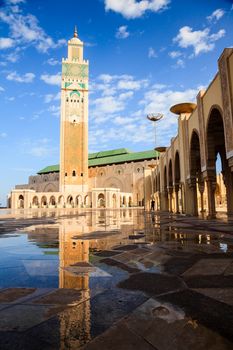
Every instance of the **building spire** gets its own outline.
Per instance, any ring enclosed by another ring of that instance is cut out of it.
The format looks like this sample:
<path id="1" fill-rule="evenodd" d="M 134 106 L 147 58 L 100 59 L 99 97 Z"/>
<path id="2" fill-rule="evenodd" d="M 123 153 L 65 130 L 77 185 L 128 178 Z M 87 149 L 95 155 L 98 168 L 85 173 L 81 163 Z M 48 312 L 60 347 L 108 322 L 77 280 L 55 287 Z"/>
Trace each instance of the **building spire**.
<path id="1" fill-rule="evenodd" d="M 77 26 L 75 24 L 74 31 L 74 37 L 78 38 L 76 37 L 78 37 Z"/>

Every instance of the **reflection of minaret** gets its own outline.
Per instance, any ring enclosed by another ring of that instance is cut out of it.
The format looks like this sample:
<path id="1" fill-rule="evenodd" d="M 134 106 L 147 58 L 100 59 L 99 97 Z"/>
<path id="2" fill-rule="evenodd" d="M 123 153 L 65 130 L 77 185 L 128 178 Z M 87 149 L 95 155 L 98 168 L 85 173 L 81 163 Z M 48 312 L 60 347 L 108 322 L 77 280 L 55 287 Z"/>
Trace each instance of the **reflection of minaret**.
<path id="1" fill-rule="evenodd" d="M 71 226 L 69 231 L 69 226 L 61 226 L 59 234 L 60 250 L 60 260 L 59 283 L 59 288 L 66 288 L 86 290 L 89 288 L 89 278 L 88 273 L 80 275 L 73 274 L 69 269 L 66 269 L 79 262 L 89 262 L 89 240 L 82 240 L 72 239 L 73 236 L 77 234 L 77 229 L 73 231 Z"/>
<path id="2" fill-rule="evenodd" d="M 83 59 L 83 43 L 78 37 L 77 29 L 75 29 L 73 38 L 68 41 L 68 58 L 62 60 L 61 102 L 60 147 L 60 192 L 85 192 L 89 189 L 87 185 L 88 179 L 88 61 Z"/>
<path id="3" fill-rule="evenodd" d="M 81 302 L 76 306 L 68 308 L 65 312 L 59 314 L 60 328 L 60 349 L 66 349 L 68 343 L 73 348 L 77 349 L 84 343 L 90 341 L 91 337 L 90 333 L 91 325 L 90 299 L 89 286 L 89 278 L 88 273 L 77 275 L 69 271 L 69 267 L 79 262 L 89 262 L 89 240 L 81 240 L 73 239 L 72 237 L 77 235 L 82 232 L 83 226 L 81 225 L 77 225 L 76 220 L 63 220 L 60 225 L 59 230 L 59 257 L 60 261 L 59 278 L 59 287 L 69 289 L 77 289 L 77 295 Z"/>

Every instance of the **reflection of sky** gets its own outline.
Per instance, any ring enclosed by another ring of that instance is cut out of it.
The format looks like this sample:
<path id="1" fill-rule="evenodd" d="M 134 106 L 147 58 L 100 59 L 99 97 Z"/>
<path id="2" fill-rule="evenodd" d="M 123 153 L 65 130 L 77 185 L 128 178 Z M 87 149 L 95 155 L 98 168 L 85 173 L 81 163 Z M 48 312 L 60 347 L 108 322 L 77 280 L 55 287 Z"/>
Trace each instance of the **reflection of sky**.
<path id="1" fill-rule="evenodd" d="M 45 255 L 46 251 L 51 251 L 51 249 L 41 248 L 30 242 L 28 242 L 28 238 L 26 234 L 16 234 L 14 235 L 7 234 L 0 236 L 0 245 L 1 249 L 0 262 L 0 287 L 58 287 L 58 256 L 54 255 Z"/>

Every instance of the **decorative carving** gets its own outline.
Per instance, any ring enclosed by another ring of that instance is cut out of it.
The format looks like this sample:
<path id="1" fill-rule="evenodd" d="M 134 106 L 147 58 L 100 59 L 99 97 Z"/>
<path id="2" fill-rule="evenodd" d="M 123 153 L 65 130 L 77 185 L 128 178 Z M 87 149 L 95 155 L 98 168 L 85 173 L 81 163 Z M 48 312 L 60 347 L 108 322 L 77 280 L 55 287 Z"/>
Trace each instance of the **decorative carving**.
<path id="1" fill-rule="evenodd" d="M 202 169 L 206 164 L 206 149 L 205 136 L 205 132 L 204 115 L 203 106 L 201 92 L 199 92 L 197 96 L 197 101 L 198 119 L 199 125 L 200 139 L 199 137 L 200 145 L 201 164 Z"/>
<path id="2" fill-rule="evenodd" d="M 228 57 L 233 50 L 231 49 L 225 49 L 222 55 L 219 60 L 219 69 L 221 85 L 222 98 L 223 114 L 224 125 L 225 133 L 226 151 L 228 152 L 232 150 L 233 150 L 232 126 L 232 106 L 231 102 L 230 85 L 229 77 L 228 64 Z"/>
<path id="3" fill-rule="evenodd" d="M 82 78 L 87 78 L 88 76 L 88 65 L 84 64 L 70 63 L 63 63 L 62 66 L 62 75 L 63 77 Z"/>

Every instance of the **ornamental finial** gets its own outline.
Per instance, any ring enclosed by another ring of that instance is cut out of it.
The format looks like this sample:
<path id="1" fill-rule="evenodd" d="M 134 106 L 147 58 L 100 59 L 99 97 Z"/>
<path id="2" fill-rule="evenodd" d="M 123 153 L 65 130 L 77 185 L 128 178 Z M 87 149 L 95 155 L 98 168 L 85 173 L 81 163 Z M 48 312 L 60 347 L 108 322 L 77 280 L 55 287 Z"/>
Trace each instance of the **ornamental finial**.
<path id="1" fill-rule="evenodd" d="M 74 37 L 78 38 L 76 37 L 78 37 L 77 26 L 75 24 L 74 31 Z"/>

